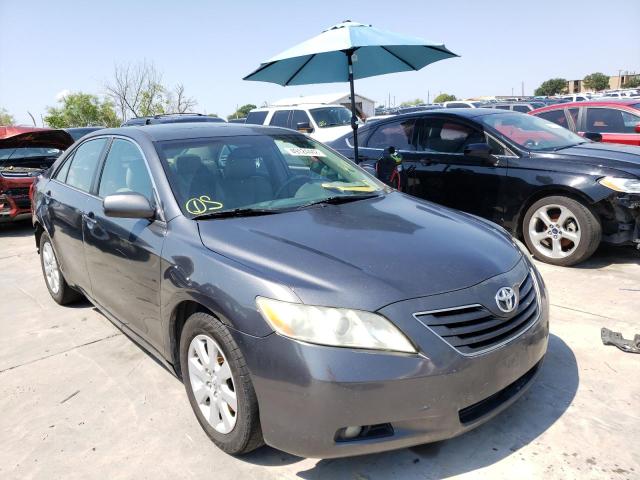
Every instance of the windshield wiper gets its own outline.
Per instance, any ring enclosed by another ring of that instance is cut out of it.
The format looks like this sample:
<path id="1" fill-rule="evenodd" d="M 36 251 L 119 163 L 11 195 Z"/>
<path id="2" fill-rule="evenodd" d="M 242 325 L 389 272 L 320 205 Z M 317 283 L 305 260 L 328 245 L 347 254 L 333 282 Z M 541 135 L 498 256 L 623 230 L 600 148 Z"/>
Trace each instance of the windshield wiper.
<path id="1" fill-rule="evenodd" d="M 314 205 L 323 204 L 329 204 L 334 205 L 347 203 L 365 199 L 375 198 L 380 196 L 382 194 L 376 193 L 375 194 L 361 195 L 341 195 L 328 197 L 320 200 L 304 204 L 297 208 L 303 208 Z"/>
<path id="2" fill-rule="evenodd" d="M 553 148 L 552 151 L 557 151 L 573 147 L 579 145 L 586 144 L 584 143 L 589 143 L 588 141 L 584 141 L 582 142 L 577 142 L 579 143 L 564 146 Z"/>
<path id="3" fill-rule="evenodd" d="M 194 216 L 192 219 L 197 220 L 216 218 L 244 217 L 251 216 L 256 216 L 274 214 L 282 212 L 283 210 L 264 209 L 254 208 L 236 208 L 236 209 L 206 213 Z"/>

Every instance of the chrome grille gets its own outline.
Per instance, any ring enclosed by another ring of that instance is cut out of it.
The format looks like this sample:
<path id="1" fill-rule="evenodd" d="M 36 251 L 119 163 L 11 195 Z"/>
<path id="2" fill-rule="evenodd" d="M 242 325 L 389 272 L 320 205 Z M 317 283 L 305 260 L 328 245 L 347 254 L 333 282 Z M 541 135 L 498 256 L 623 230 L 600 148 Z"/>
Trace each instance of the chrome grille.
<path id="1" fill-rule="evenodd" d="M 509 317 L 496 316 L 484 307 L 480 305 L 473 305 L 442 310 L 416 313 L 415 317 L 424 325 L 461 353 L 465 355 L 476 355 L 493 349 L 509 341 L 523 333 L 537 321 L 540 307 L 538 290 L 532 271 L 527 276 L 519 287 L 519 304 L 515 312 Z"/>

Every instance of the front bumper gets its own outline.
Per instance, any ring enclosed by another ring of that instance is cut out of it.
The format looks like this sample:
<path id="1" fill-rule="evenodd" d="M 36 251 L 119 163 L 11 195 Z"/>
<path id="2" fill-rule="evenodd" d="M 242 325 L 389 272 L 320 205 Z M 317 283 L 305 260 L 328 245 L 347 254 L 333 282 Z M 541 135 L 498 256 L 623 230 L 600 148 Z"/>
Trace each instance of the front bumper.
<path id="1" fill-rule="evenodd" d="M 603 220 L 603 241 L 615 245 L 633 244 L 634 243 L 640 245 L 640 195 L 634 194 L 614 194 L 603 204 L 598 206 L 600 215 Z"/>
<path id="2" fill-rule="evenodd" d="M 539 317 L 532 327 L 499 348 L 473 357 L 460 354 L 413 317 L 414 312 L 423 310 L 428 298 L 400 302 L 382 309 L 381 313 L 392 319 L 419 347 L 420 355 L 395 354 L 311 345 L 291 340 L 275 334 L 260 338 L 237 334 L 237 340 L 247 360 L 259 403 L 262 428 L 266 444 L 302 457 L 330 458 L 371 453 L 437 441 L 457 436 L 483 423 L 505 409 L 519 398 L 531 384 L 541 364 L 546 351 L 548 338 L 548 302 L 542 286 L 543 295 Z M 336 441 L 338 432 L 348 426 L 379 426 L 370 430 L 383 436 L 366 436 L 347 441 Z"/>

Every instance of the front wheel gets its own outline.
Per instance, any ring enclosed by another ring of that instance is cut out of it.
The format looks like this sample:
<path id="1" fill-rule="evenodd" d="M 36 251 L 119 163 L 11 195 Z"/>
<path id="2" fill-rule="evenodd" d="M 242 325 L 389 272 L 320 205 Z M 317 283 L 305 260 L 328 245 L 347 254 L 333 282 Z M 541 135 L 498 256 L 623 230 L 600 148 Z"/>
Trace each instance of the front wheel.
<path id="1" fill-rule="evenodd" d="M 541 261 L 555 265 L 568 266 L 579 263 L 589 258 L 595 251 L 600 243 L 602 232 L 599 219 L 587 206 L 571 198 L 562 196 L 550 196 L 537 201 L 528 210 L 525 215 L 522 228 L 525 243 L 532 254 Z"/>
<path id="2" fill-rule="evenodd" d="M 190 316 L 183 329 L 180 340 L 180 361 L 182 377 L 191 406 L 201 426 L 216 445 L 228 454 L 237 455 L 247 453 L 264 444 L 260 425 L 257 399 L 244 358 L 228 329 L 210 314 L 199 312 Z"/>

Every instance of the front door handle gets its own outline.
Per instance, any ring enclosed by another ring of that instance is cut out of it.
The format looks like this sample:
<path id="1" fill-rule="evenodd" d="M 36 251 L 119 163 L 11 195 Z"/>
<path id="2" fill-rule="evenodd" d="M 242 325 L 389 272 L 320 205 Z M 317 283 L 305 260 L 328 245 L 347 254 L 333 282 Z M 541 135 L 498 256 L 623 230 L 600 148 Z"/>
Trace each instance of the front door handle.
<path id="1" fill-rule="evenodd" d="M 93 212 L 89 212 L 85 214 L 83 214 L 83 218 L 84 218 L 87 224 L 87 227 L 91 229 L 92 228 L 96 225 L 97 221 L 95 218 L 95 214 Z"/>

